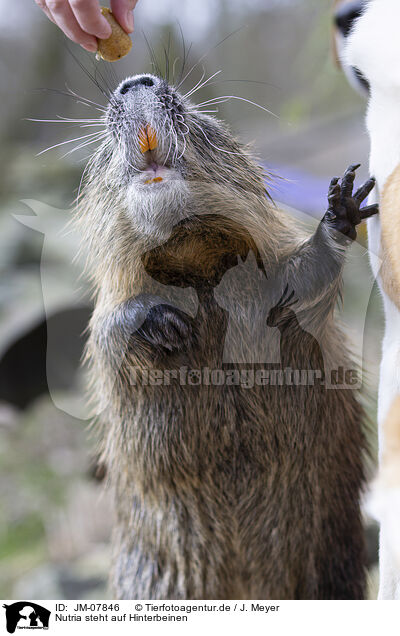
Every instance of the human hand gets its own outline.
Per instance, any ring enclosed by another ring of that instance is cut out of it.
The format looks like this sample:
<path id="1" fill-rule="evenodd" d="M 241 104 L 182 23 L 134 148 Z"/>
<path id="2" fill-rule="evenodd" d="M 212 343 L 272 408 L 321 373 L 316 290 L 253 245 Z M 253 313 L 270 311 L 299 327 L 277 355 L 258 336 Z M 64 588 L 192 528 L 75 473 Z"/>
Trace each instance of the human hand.
<path id="1" fill-rule="evenodd" d="M 98 47 L 96 38 L 107 39 L 111 34 L 111 28 L 107 21 L 101 13 L 99 0 L 35 0 L 36 4 L 40 7 L 49 18 L 53 22 L 64 32 L 66 36 L 90 52 L 96 52 Z M 131 33 L 134 27 L 133 10 L 139 0 L 111 0 L 110 5 L 116 20 L 127 33 Z"/>

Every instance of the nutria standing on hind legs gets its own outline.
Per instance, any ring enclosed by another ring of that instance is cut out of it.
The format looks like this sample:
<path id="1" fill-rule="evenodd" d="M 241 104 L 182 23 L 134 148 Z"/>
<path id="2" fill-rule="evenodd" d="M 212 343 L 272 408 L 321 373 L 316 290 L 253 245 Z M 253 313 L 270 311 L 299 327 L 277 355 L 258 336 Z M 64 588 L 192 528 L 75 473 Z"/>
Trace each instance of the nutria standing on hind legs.
<path id="1" fill-rule="evenodd" d="M 267 198 L 263 172 L 221 122 L 201 112 L 164 80 L 149 74 L 123 81 L 111 98 L 107 114 L 108 138 L 93 157 L 79 209 L 79 222 L 97 297 L 87 354 L 91 367 L 92 392 L 99 414 L 101 444 L 115 498 L 116 521 L 113 539 L 112 590 L 119 599 L 362 599 L 365 589 L 365 555 L 359 500 L 363 479 L 362 409 L 352 388 L 329 388 L 325 383 L 268 382 L 268 369 L 279 367 L 279 332 L 268 317 L 287 289 L 297 298 L 295 342 L 285 338 L 285 361 L 294 369 L 318 369 L 323 355 L 325 376 L 338 367 L 353 368 L 333 313 L 340 286 L 346 247 L 356 235 L 355 226 L 377 209 L 359 207 L 373 186 L 372 179 L 352 195 L 356 165 L 349 168 L 342 181 L 332 180 L 329 193 L 330 206 L 314 235 L 309 238 Z M 245 371 L 261 372 L 252 384 L 234 382 Z M 201 381 L 198 374 L 206 368 L 208 375 Z M 209 369 L 219 372 L 210 380 Z"/>

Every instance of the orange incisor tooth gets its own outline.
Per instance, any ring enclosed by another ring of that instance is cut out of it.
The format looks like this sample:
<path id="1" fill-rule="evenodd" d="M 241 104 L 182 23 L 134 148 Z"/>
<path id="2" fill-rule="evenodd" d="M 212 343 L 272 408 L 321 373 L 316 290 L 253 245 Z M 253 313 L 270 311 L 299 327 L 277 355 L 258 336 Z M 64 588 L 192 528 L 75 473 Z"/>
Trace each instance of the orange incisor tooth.
<path id="1" fill-rule="evenodd" d="M 145 184 L 158 183 L 163 181 L 163 178 L 161 177 L 154 177 L 156 178 L 149 179 L 145 181 Z"/>
<path id="2" fill-rule="evenodd" d="M 143 154 L 149 151 L 156 149 L 158 145 L 156 133 L 150 126 L 145 126 L 140 129 L 139 134 L 139 141 L 140 149 Z"/>

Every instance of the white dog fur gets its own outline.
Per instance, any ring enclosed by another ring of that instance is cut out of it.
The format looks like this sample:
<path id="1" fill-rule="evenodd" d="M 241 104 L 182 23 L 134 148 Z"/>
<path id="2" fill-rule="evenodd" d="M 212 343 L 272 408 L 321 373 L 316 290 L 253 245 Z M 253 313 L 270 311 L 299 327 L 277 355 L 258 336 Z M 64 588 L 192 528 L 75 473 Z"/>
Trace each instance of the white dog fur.
<path id="1" fill-rule="evenodd" d="M 372 505 L 381 523 L 380 552 L 380 599 L 400 599 L 400 466 L 398 471 L 389 471 L 388 462 L 400 461 L 400 454 L 389 453 L 388 449 L 394 445 L 393 435 L 400 437 L 400 409 L 396 399 L 400 391 L 400 298 L 390 294 L 380 271 L 380 263 L 389 257 L 400 259 L 400 244 L 395 254 L 388 255 L 386 247 L 382 241 L 381 224 L 383 218 L 375 217 L 368 222 L 369 243 L 372 267 L 380 285 L 383 297 L 386 319 L 382 356 L 378 406 L 378 417 L 381 470 L 380 476 L 373 489 Z M 370 85 L 370 97 L 367 114 L 367 126 L 371 141 L 370 172 L 377 178 L 377 189 L 373 196 L 376 202 L 379 193 L 383 193 L 389 177 L 400 164 L 400 0 L 368 0 L 363 15 L 356 21 L 345 50 L 344 63 L 360 70 Z M 388 472 L 392 475 L 388 481 L 385 476 Z M 399 475 L 397 483 L 392 474 Z M 400 197 L 398 217 L 400 225 Z"/>

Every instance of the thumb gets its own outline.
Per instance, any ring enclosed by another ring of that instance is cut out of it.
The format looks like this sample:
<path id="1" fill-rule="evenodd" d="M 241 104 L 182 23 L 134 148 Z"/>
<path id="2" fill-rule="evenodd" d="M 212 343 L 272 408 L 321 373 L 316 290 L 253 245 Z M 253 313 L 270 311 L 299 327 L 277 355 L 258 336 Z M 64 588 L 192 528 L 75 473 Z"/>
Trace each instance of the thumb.
<path id="1" fill-rule="evenodd" d="M 138 0 L 111 0 L 110 4 L 112 12 L 114 15 L 117 21 L 121 26 L 127 33 L 131 33 L 134 27 L 133 10 L 137 4 Z"/>

